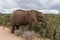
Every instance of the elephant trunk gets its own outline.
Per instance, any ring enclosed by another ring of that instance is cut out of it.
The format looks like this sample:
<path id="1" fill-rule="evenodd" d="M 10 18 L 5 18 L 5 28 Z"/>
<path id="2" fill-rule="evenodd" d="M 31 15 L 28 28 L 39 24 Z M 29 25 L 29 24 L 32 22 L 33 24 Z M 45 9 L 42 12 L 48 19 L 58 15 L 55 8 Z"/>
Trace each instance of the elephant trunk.
<path id="1" fill-rule="evenodd" d="M 46 28 L 47 26 L 46 20 L 45 19 L 41 19 L 41 24 L 43 28 Z"/>

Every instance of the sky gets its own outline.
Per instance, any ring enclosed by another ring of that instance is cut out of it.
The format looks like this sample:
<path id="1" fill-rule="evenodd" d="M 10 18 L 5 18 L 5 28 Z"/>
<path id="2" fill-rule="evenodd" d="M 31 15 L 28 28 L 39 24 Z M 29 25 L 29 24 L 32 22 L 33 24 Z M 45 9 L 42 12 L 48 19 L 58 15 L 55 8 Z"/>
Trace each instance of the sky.
<path id="1" fill-rule="evenodd" d="M 49 12 L 50 14 L 50 12 L 54 13 L 58 13 L 58 12 L 60 9 L 60 0 L 0 0 L 0 12 L 8 12 L 6 13 L 11 12 L 14 10 L 18 9 L 22 9 L 26 10 L 27 9 L 40 10 L 43 12 Z"/>

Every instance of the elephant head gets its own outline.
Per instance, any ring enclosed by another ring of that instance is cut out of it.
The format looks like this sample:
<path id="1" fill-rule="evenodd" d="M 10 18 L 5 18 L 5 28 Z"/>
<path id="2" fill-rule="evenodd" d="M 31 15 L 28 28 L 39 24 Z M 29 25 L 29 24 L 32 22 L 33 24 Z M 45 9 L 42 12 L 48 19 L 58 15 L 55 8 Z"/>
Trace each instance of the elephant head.
<path id="1" fill-rule="evenodd" d="M 43 13 L 35 10 L 31 10 L 32 13 L 36 13 L 36 16 L 39 23 L 40 21 L 44 29 L 45 27 L 46 29 L 47 24 L 46 26 L 46 21 L 45 17 Z"/>
<path id="2" fill-rule="evenodd" d="M 47 24 L 46 26 L 46 20 L 44 14 L 42 12 L 38 12 L 38 10 L 36 14 L 37 16 L 38 22 L 42 22 L 41 23 L 44 29 L 45 27 L 46 29 Z"/>

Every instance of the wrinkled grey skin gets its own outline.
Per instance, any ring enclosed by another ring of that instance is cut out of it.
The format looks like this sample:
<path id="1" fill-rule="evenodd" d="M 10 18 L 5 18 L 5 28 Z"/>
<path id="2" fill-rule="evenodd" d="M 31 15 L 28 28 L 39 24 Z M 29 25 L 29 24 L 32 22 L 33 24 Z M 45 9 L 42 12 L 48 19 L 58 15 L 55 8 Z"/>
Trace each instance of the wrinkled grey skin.
<path id="1" fill-rule="evenodd" d="M 10 17 L 10 23 L 12 27 L 12 29 L 11 33 L 14 33 L 15 27 L 17 28 L 15 29 L 19 29 L 19 26 L 24 25 L 29 25 L 29 30 L 33 30 L 34 26 L 34 24 L 36 21 L 41 22 L 42 22 L 42 25 L 45 25 L 44 27 L 46 27 L 46 25 L 45 26 L 46 23 L 44 16 L 42 12 L 40 12 L 33 10 L 26 11 L 22 10 L 15 10 L 11 16 Z"/>

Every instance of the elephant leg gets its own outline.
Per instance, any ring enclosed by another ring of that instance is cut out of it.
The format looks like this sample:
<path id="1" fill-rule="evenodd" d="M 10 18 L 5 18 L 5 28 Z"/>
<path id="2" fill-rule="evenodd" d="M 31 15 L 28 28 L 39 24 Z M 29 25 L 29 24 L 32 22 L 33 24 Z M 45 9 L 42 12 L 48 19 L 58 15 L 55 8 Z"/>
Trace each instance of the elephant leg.
<path id="1" fill-rule="evenodd" d="M 16 26 L 13 26 L 11 32 L 12 33 L 14 33 L 15 27 Z"/>
<path id="2" fill-rule="evenodd" d="M 31 24 L 29 24 L 29 29 L 27 30 L 31 30 Z"/>
<path id="3" fill-rule="evenodd" d="M 18 30 L 19 29 L 19 25 L 16 25 L 16 29 Z"/>
<path id="4" fill-rule="evenodd" d="M 32 23 L 29 23 L 29 30 L 34 30 L 34 23 L 30 22 Z"/>

